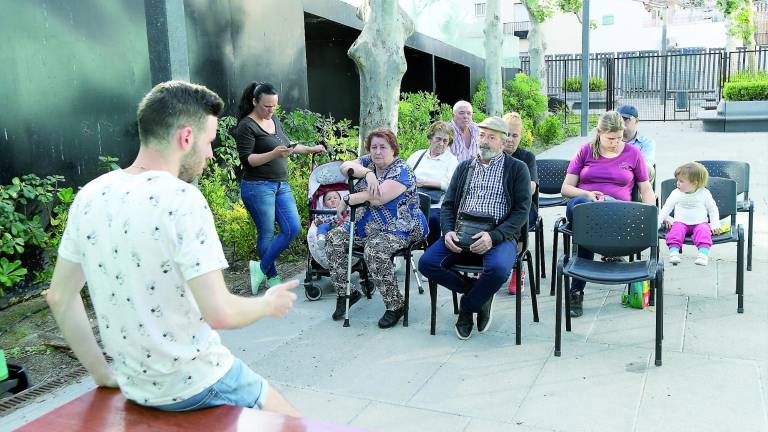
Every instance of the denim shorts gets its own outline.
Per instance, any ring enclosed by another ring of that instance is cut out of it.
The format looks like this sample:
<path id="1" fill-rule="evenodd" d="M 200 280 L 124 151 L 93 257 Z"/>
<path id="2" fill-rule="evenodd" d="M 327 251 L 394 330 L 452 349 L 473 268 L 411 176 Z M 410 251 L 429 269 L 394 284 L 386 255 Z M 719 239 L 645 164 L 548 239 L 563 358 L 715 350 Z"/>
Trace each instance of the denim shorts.
<path id="1" fill-rule="evenodd" d="M 152 407 L 164 411 L 189 411 L 223 405 L 227 405 L 251 408 L 261 408 L 266 397 L 268 384 L 265 379 L 253 371 L 239 359 L 235 358 L 232 366 L 229 370 L 219 381 L 197 394 L 183 401 Z"/>

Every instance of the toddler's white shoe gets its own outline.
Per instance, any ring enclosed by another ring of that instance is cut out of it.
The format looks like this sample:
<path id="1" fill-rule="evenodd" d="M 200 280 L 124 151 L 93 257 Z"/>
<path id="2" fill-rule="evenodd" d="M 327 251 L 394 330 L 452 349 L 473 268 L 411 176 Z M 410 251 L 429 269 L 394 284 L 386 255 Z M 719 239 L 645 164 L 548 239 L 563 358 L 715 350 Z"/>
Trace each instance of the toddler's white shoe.
<path id="1" fill-rule="evenodd" d="M 676 265 L 680 263 L 681 262 L 680 253 L 679 251 L 671 251 L 669 255 L 669 261 L 672 265 Z"/>
<path id="2" fill-rule="evenodd" d="M 703 266 L 707 266 L 708 264 L 708 255 L 703 253 L 699 253 L 695 261 L 695 264 L 698 265 Z"/>

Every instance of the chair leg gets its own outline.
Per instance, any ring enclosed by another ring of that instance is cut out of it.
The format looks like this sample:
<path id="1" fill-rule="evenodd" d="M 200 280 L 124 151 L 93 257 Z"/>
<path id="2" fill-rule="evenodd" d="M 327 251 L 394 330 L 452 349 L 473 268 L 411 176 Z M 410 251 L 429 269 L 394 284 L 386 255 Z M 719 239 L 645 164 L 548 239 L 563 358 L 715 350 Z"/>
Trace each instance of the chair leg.
<path id="1" fill-rule="evenodd" d="M 737 313 L 744 313 L 744 238 L 743 226 L 738 226 L 738 236 L 739 236 L 737 244 L 736 282 L 737 304 Z"/>
<path id="2" fill-rule="evenodd" d="M 536 283 L 531 277 L 530 281 L 531 287 L 531 294 L 532 310 L 534 318 L 534 322 L 539 322 L 538 308 L 537 303 L 537 292 L 539 287 L 538 284 L 538 280 Z M 530 252 L 527 252 L 527 260 L 529 275 L 532 271 L 532 267 L 531 258 Z"/>
<path id="3" fill-rule="evenodd" d="M 553 232 L 553 241 L 552 260 L 552 264 L 551 268 L 554 269 L 557 264 L 557 259 L 558 237 L 558 232 L 556 226 Z M 555 280 L 554 277 L 551 281 L 550 296 L 555 295 Z"/>
<path id="4" fill-rule="evenodd" d="M 542 264 L 540 258 L 539 233 L 539 231 L 536 231 L 534 237 L 534 248 L 535 272 L 531 273 L 529 268 L 529 272 L 532 288 L 535 284 L 536 290 L 539 286 L 541 275 Z"/>
<path id="5" fill-rule="evenodd" d="M 423 294 L 424 292 L 423 286 L 421 280 L 421 278 L 416 265 L 415 264 L 413 260 L 413 257 L 411 257 L 410 261 L 413 274 L 417 282 L 419 293 L 419 294 Z"/>
<path id="6" fill-rule="evenodd" d="M 538 236 L 539 241 L 538 245 L 537 250 L 540 256 L 540 262 L 541 278 L 546 278 L 545 257 L 544 244 L 543 221 L 540 217 L 538 224 L 536 232 Z M 536 286 L 540 287 L 540 284 Z"/>
<path id="7" fill-rule="evenodd" d="M 521 308 L 522 300 L 522 281 L 521 274 L 522 266 L 519 260 L 515 264 L 514 268 L 515 270 L 516 285 L 517 289 L 515 297 L 515 333 L 516 331 L 515 341 L 516 345 L 521 345 L 521 314 L 522 306 Z"/>
<path id="8" fill-rule="evenodd" d="M 454 311 L 454 315 L 458 315 L 459 314 L 458 297 L 456 292 L 454 291 L 452 291 L 452 296 Z"/>
<path id="9" fill-rule="evenodd" d="M 430 280 L 428 283 L 430 294 L 430 306 L 431 310 L 430 325 L 430 334 L 435 336 L 436 320 L 436 313 L 437 291 L 437 284 Z"/>
<path id="10" fill-rule="evenodd" d="M 752 271 L 752 261 L 753 239 L 753 218 L 754 210 L 751 206 L 748 215 L 748 233 L 747 256 L 747 271 Z"/>
<path id="11" fill-rule="evenodd" d="M 565 328 L 567 332 L 571 332 L 571 328 L 570 305 L 570 277 L 563 275 L 564 284 L 564 288 L 565 318 Z"/>
<path id="12" fill-rule="evenodd" d="M 658 297 L 656 300 L 656 328 L 655 351 L 655 366 L 662 366 L 662 351 L 663 329 L 663 288 L 664 270 L 663 263 L 659 263 L 656 274 L 656 292 Z"/>
<path id="13" fill-rule="evenodd" d="M 407 253 L 404 257 L 404 261 L 406 262 L 405 283 L 404 308 L 405 307 L 403 318 L 403 326 L 408 328 L 409 306 L 410 280 L 412 257 L 410 253 Z"/>
<path id="14" fill-rule="evenodd" d="M 655 304 L 656 281 L 656 280 L 657 279 L 652 279 L 651 281 L 650 279 L 649 302 L 649 306 L 654 306 Z"/>
<path id="15" fill-rule="evenodd" d="M 555 274 L 554 280 L 556 281 L 556 314 L 555 343 L 554 356 L 561 357 L 561 333 L 563 308 L 562 307 L 563 294 L 562 277 L 562 266 L 559 262 L 556 267 L 553 267 Z"/>

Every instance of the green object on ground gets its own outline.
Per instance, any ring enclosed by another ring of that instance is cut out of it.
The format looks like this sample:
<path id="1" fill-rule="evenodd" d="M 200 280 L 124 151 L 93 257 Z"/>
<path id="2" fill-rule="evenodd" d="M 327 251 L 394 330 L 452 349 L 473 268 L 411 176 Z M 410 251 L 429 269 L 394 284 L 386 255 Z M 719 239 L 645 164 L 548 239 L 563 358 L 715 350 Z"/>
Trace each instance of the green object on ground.
<path id="1" fill-rule="evenodd" d="M 0 381 L 7 379 L 9 375 L 7 367 L 7 365 L 3 350 L 0 350 Z"/>

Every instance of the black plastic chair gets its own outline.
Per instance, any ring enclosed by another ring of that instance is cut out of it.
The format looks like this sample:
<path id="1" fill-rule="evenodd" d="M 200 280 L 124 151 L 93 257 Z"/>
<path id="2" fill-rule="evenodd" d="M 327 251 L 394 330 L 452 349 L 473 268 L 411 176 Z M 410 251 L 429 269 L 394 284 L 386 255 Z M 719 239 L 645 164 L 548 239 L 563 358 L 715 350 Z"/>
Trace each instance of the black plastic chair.
<path id="1" fill-rule="evenodd" d="M 664 275 L 663 262 L 658 259 L 658 240 L 657 236 L 658 210 L 655 206 L 635 202 L 617 201 L 583 203 L 573 208 L 573 232 L 572 237 L 574 245 L 573 255 L 564 254 L 560 256 L 556 269 L 556 326 L 554 355 L 559 357 L 561 353 L 562 303 L 565 297 L 566 331 L 571 331 L 570 296 L 563 294 L 563 281 L 575 277 L 594 283 L 613 285 L 622 285 L 634 282 L 650 280 L 652 300 L 655 296 L 656 312 L 655 345 L 655 365 L 662 366 L 663 311 L 663 279 Z M 649 260 L 645 261 L 623 262 L 606 262 L 590 260 L 578 257 L 576 253 L 578 247 L 584 247 L 596 253 L 606 256 L 630 256 L 650 248 Z"/>
<path id="2" fill-rule="evenodd" d="M 527 262 L 529 274 L 533 272 L 533 261 L 532 256 L 528 248 L 528 230 L 527 225 L 522 228 L 521 239 L 522 246 L 518 252 L 516 261 L 512 271 L 516 273 L 516 283 L 518 288 L 516 296 L 516 346 L 521 344 L 522 287 L 521 273 L 523 260 Z M 477 259 L 471 262 L 457 264 L 452 266 L 451 270 L 466 274 L 478 274 L 483 271 L 482 260 L 478 255 Z M 431 315 L 430 334 L 435 336 L 436 324 L 437 296 L 437 283 L 430 280 L 429 282 L 431 309 Z M 531 300 L 534 322 L 539 322 L 539 318 L 536 295 L 537 289 L 536 283 L 533 278 L 529 278 L 529 282 L 531 286 Z M 454 312 L 456 316 L 459 312 L 458 297 L 456 292 L 452 292 Z"/>
<path id="3" fill-rule="evenodd" d="M 737 197 L 743 194 L 742 200 L 737 200 L 737 212 L 744 212 L 748 213 L 747 238 L 747 271 L 752 271 L 753 228 L 754 206 L 754 202 L 749 198 L 750 167 L 749 163 L 738 161 L 712 160 L 697 161 L 706 167 L 710 177 L 716 177 L 732 179 L 737 183 L 736 193 Z"/>
<path id="4" fill-rule="evenodd" d="M 424 239 L 411 242 L 404 248 L 398 250 L 393 253 L 392 258 L 403 257 L 406 264 L 405 275 L 404 304 L 403 326 L 408 327 L 410 288 L 410 277 L 412 270 L 412 262 L 413 251 L 418 250 L 426 250 L 426 236 Z M 419 207 L 428 221 L 431 204 L 431 199 L 429 195 L 424 193 L 417 193 L 419 200 Z M 355 248 L 353 251 L 353 257 L 361 258 L 363 262 L 363 248 Z M 423 288 L 419 284 L 419 293 L 423 294 Z M 371 298 L 370 293 L 366 293 L 369 299 Z"/>
<path id="5" fill-rule="evenodd" d="M 744 232 L 742 226 L 736 224 L 737 203 L 736 205 L 737 184 L 734 180 L 716 177 L 711 177 L 707 187 L 715 200 L 721 220 L 730 216 L 731 230 L 726 233 L 712 236 L 713 245 L 728 243 L 737 243 L 736 279 L 737 313 L 743 313 L 744 271 Z M 662 182 L 662 201 L 665 201 L 676 187 L 676 179 L 668 179 Z M 666 231 L 663 227 L 658 230 L 658 238 L 665 239 Z M 686 237 L 684 244 L 693 245 L 690 235 Z"/>
<path id="6" fill-rule="evenodd" d="M 549 196 L 539 196 L 539 209 L 551 207 L 563 206 L 567 205 L 568 199 L 561 195 L 561 188 L 567 174 L 567 169 L 571 160 L 561 159 L 536 159 L 537 169 L 539 179 L 538 192 Z M 540 263 L 540 273 L 541 277 L 546 277 L 543 241 L 543 219 L 542 221 L 542 232 L 540 240 L 541 244 Z M 551 280 L 551 290 L 550 294 L 554 296 L 554 279 Z M 552 268 L 554 268 L 557 256 L 553 255 Z M 537 287 L 540 286 L 540 278 L 537 281 Z"/>

